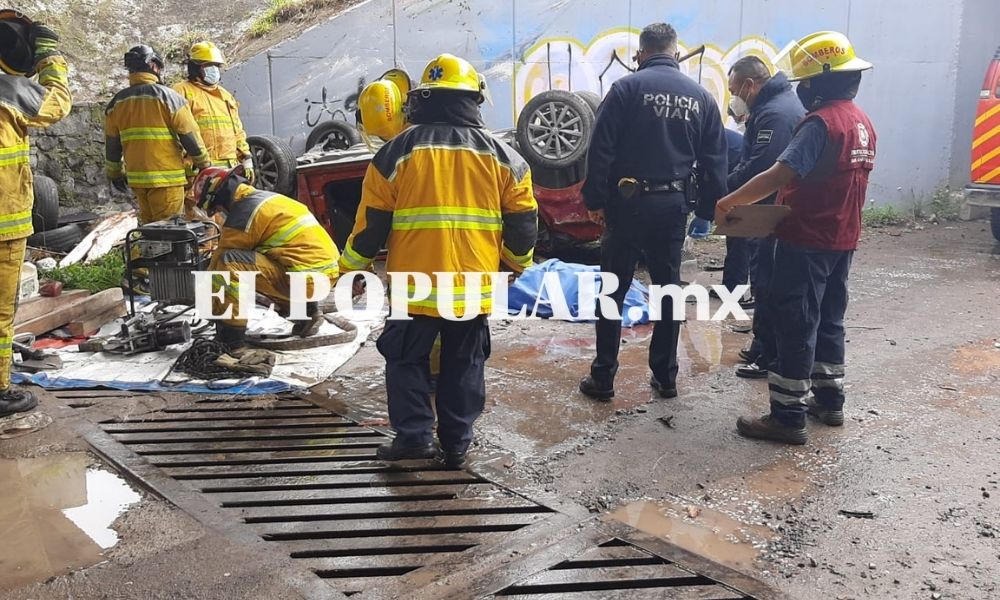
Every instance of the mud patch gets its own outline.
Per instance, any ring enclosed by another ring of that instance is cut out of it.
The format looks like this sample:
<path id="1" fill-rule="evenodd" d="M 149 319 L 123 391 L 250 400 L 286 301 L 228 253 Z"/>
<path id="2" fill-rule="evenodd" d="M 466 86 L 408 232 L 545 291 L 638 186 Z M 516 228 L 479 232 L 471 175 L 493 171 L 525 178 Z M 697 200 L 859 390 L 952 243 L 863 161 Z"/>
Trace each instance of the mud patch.
<path id="1" fill-rule="evenodd" d="M 69 453 L 43 457 L 0 461 L 0 481 L 5 482 L 0 491 L 0 521 L 3 525 L 3 543 L 0 547 L 0 588 L 9 588 L 94 565 L 103 560 L 103 551 L 117 544 L 118 534 L 109 526 L 129 507 L 141 498 L 124 480 L 109 472 L 90 467 L 92 460 L 86 453 Z"/>
<path id="2" fill-rule="evenodd" d="M 682 548 L 719 563 L 747 572 L 753 571 L 754 563 L 767 543 L 776 535 L 766 527 L 746 525 L 723 513 L 707 508 L 690 505 L 686 506 L 669 502 L 638 501 L 622 506 L 607 517 L 635 528 L 648 534 L 662 538 Z"/>

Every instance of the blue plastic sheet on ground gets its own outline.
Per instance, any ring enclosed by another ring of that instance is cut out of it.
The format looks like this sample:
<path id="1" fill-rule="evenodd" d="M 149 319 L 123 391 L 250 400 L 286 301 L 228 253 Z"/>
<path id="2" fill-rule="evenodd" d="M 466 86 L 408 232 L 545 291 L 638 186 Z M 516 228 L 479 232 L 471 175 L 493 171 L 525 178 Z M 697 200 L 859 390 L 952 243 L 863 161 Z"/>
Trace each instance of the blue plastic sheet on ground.
<path id="1" fill-rule="evenodd" d="M 62 377 L 51 378 L 47 373 L 24 374 L 26 373 L 11 373 L 12 382 L 18 384 L 31 383 L 48 390 L 67 389 L 75 389 L 97 387 L 129 391 L 154 392 L 175 392 L 213 394 L 237 394 L 244 396 L 275 394 L 291 391 L 300 388 L 281 381 L 256 379 L 239 381 L 229 380 L 201 383 L 189 382 L 179 383 L 175 385 L 163 384 L 158 381 L 136 382 L 120 382 L 116 381 L 75 379 Z"/>
<path id="2" fill-rule="evenodd" d="M 553 316 L 552 302 L 549 296 L 549 286 L 543 286 L 543 279 L 546 273 L 556 273 L 568 306 L 572 321 L 579 322 L 590 320 L 580 317 L 579 294 L 580 275 L 590 273 L 599 291 L 599 267 L 572 263 L 566 263 L 556 259 L 550 259 L 526 269 L 508 290 L 508 309 L 511 314 L 516 314 L 523 310 L 529 315 L 533 313 L 538 317 L 549 318 Z M 628 327 L 649 322 L 648 288 L 634 279 L 624 301 L 623 314 L 623 326 Z"/>

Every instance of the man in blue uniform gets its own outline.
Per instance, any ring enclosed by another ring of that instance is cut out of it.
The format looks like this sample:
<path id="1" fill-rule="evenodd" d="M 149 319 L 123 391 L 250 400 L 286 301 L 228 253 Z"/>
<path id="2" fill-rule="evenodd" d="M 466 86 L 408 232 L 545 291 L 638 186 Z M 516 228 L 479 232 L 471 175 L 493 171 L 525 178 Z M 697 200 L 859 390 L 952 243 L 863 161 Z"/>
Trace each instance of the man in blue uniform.
<path id="1" fill-rule="evenodd" d="M 729 166 L 728 189 L 736 190 L 755 176 L 771 167 L 788 145 L 798 124 L 806 114 L 785 73 L 778 72 L 773 77 L 764 62 L 751 54 L 736 61 L 729 71 L 730 111 L 738 118 L 746 118 L 746 130 L 740 161 Z M 770 238 L 761 240 L 733 238 L 727 238 L 727 256 L 723 282 L 728 288 L 745 283 L 749 274 L 756 306 L 753 320 L 754 342 L 740 355 L 747 364 L 737 367 L 736 375 L 746 378 L 767 378 L 769 362 L 775 357 L 774 336 L 768 324 L 768 285 L 772 270 L 774 240 Z M 774 204 L 776 193 L 759 202 L 763 204 Z"/>
<path id="2" fill-rule="evenodd" d="M 600 315 L 596 328 L 597 352 L 589 375 L 580 381 L 580 391 L 593 399 L 608 400 L 614 396 L 613 380 L 617 371 L 621 329 L 620 311 L 638 259 L 643 254 L 653 285 L 678 284 L 682 246 L 688 214 L 688 182 L 696 160 L 698 164 L 698 199 L 691 234 L 701 236 L 707 235 L 716 202 L 726 191 L 727 148 L 721 116 L 716 102 L 706 90 L 679 71 L 675 30 L 665 23 L 648 25 L 641 33 L 637 72 L 616 81 L 600 106 L 588 154 L 588 176 L 582 192 L 592 220 L 605 226 L 601 263 L 602 271 L 616 274 L 621 285 L 611 296 L 617 304 L 619 315 Z M 677 345 L 680 322 L 672 320 L 673 302 L 668 296 L 661 303 L 662 320 L 655 324 L 649 351 L 650 383 L 662 398 L 676 397 Z"/>

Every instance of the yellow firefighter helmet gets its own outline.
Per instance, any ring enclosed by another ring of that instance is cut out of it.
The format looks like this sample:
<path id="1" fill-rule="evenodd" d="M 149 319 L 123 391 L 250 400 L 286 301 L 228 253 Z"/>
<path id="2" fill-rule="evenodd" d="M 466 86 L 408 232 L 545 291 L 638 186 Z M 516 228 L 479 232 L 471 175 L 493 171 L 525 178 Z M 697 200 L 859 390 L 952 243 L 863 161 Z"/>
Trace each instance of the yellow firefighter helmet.
<path id="1" fill-rule="evenodd" d="M 387 142 L 404 130 L 407 124 L 406 116 L 403 109 L 404 97 L 396 83 L 386 79 L 381 79 L 366 85 L 359 95 L 358 100 L 357 124 L 359 132 L 367 145 L 374 151 L 380 143 L 371 138 L 377 138 L 383 142 Z"/>
<path id="2" fill-rule="evenodd" d="M 193 44 L 189 51 L 189 60 L 196 63 L 226 64 L 226 61 L 223 53 L 212 41 L 202 41 Z"/>
<path id="3" fill-rule="evenodd" d="M 820 31 L 812 34 L 790 44 L 783 50 L 775 60 L 775 64 L 793 81 L 808 79 L 829 72 L 856 72 L 870 69 L 874 66 L 869 62 L 857 57 L 853 46 L 845 34 L 833 31 Z"/>
<path id="4" fill-rule="evenodd" d="M 379 79 L 390 81 L 395 84 L 404 98 L 406 97 L 413 88 L 412 81 L 405 70 L 397 68 L 393 68 L 382 75 Z"/>
<path id="5" fill-rule="evenodd" d="M 478 92 L 482 97 L 488 98 L 485 80 L 468 61 L 450 54 L 443 54 L 432 60 L 425 68 L 417 90 L 430 90 L 441 89 L 474 92 Z"/>

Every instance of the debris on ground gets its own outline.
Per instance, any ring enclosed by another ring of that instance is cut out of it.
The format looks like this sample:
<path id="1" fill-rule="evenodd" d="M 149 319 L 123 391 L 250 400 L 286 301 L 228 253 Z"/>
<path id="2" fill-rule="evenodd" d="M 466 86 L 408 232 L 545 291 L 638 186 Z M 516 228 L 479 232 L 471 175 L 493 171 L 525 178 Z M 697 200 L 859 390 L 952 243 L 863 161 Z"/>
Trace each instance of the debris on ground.
<path id="1" fill-rule="evenodd" d="M 675 428 L 673 423 L 674 417 L 673 415 L 668 415 L 658 418 L 658 420 L 669 428 Z"/>
<path id="2" fill-rule="evenodd" d="M 52 300 L 46 306 L 51 307 L 49 311 L 35 318 L 15 325 L 15 334 L 28 333 L 40 335 L 71 323 L 77 322 L 75 329 L 80 330 L 91 326 L 104 315 L 116 314 L 120 317 L 124 310 L 124 296 L 121 288 L 112 288 L 93 294 L 64 294 L 55 298 L 41 298 L 41 300 Z M 108 317 L 107 323 L 116 317 Z"/>
<path id="3" fill-rule="evenodd" d="M 875 516 L 873 512 L 867 511 L 850 510 L 844 509 L 840 509 L 838 513 L 846 517 L 854 518 L 869 519 L 874 519 Z"/>
<path id="4" fill-rule="evenodd" d="M 114 248 L 124 243 L 126 235 L 129 231 L 138 227 L 135 210 L 111 215 L 99 222 L 59 263 L 60 269 L 79 263 L 90 263 L 108 254 Z"/>

